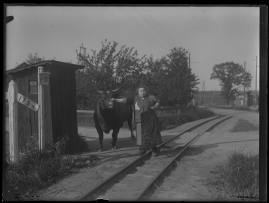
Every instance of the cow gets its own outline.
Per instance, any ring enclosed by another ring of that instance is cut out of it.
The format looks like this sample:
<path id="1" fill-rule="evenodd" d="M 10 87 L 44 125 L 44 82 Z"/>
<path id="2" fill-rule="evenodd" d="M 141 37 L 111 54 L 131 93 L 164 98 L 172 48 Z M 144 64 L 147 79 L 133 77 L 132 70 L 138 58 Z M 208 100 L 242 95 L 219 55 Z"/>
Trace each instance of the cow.
<path id="1" fill-rule="evenodd" d="M 128 125 L 131 132 L 131 139 L 135 139 L 135 138 L 132 127 L 132 106 L 127 104 L 111 100 L 120 89 L 120 88 L 114 90 L 100 91 L 95 88 L 96 91 L 101 95 L 101 99 L 98 100 L 94 111 L 94 116 L 93 118 L 95 123 L 95 127 L 98 133 L 99 137 L 99 143 L 98 152 L 102 151 L 103 149 L 103 133 L 109 134 L 108 133 L 112 130 L 113 130 L 112 135 L 112 150 L 116 150 L 117 148 L 116 146 L 117 138 L 120 128 L 123 127 L 123 124 L 126 120 L 128 123 Z"/>

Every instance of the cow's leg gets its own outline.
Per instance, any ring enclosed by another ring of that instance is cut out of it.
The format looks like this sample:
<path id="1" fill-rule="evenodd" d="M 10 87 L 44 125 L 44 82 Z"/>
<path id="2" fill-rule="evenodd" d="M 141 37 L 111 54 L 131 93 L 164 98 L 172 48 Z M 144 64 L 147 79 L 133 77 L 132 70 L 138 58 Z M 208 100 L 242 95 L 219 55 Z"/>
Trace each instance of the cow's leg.
<path id="1" fill-rule="evenodd" d="M 113 138 L 112 143 L 112 150 L 116 150 L 117 149 L 116 145 L 118 133 L 119 133 L 119 129 L 113 129 L 112 138 Z"/>
<path id="2" fill-rule="evenodd" d="M 99 145 L 97 151 L 100 152 L 103 150 L 103 131 L 99 124 L 95 124 L 95 126 L 99 136 Z"/>
<path id="3" fill-rule="evenodd" d="M 134 133 L 133 134 L 132 123 L 132 117 L 127 120 L 127 121 L 129 128 L 131 132 L 131 139 L 135 140 L 136 139 Z"/>

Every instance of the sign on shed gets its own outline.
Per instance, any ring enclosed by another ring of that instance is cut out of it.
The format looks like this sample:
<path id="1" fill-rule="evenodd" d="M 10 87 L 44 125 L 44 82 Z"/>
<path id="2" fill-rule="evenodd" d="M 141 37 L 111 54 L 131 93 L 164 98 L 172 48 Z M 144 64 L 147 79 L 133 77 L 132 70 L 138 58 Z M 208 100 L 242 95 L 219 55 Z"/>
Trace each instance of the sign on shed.
<path id="1" fill-rule="evenodd" d="M 40 73 L 38 73 L 38 84 L 41 85 L 49 85 L 49 74 L 51 73 L 42 72 Z"/>
<path id="2" fill-rule="evenodd" d="M 17 101 L 31 109 L 35 111 L 37 111 L 39 109 L 39 105 L 26 97 L 19 93 L 18 94 Z"/>

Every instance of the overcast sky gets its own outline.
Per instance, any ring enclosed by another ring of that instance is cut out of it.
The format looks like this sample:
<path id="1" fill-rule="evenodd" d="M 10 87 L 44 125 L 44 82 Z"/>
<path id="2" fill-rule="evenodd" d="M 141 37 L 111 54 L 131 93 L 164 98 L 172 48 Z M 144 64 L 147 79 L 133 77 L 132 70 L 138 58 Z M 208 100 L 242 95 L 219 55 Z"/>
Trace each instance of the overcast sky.
<path id="1" fill-rule="evenodd" d="M 37 52 L 39 57 L 43 57 L 47 60 L 53 59 L 64 62 L 72 61 L 75 65 L 77 62 L 76 52 L 82 43 L 87 49 L 90 55 L 90 49 L 99 51 L 101 47 L 101 42 L 106 39 L 111 42 L 115 41 L 119 43 L 118 47 L 125 45 L 128 47 L 134 47 L 138 52 L 139 56 L 147 55 L 148 56 L 153 55 L 153 59 L 158 59 L 168 54 L 173 47 L 181 47 L 190 52 L 191 56 L 191 62 L 200 62 L 198 63 L 191 63 L 191 69 L 200 80 L 199 88 L 201 91 L 203 80 L 205 80 L 205 90 L 220 90 L 219 82 L 216 80 L 210 80 L 213 65 L 231 61 L 243 65 L 246 60 L 246 70 L 250 72 L 253 77 L 250 89 L 255 90 L 255 85 L 256 63 L 255 59 L 257 55 L 259 60 L 259 7 L 71 7 L 7 6 L 7 16 L 13 16 L 14 20 L 7 24 L 6 69 L 12 69 L 27 59 L 29 53 L 33 54 Z"/>

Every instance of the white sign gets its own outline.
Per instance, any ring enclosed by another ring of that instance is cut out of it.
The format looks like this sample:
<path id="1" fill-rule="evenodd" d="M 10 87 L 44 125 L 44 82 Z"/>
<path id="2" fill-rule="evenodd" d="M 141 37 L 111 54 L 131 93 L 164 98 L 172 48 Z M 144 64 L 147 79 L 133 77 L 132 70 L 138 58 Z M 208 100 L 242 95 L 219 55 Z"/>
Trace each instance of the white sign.
<path id="1" fill-rule="evenodd" d="M 49 85 L 49 74 L 51 73 L 39 73 L 38 76 L 39 74 L 39 79 L 38 84 L 41 85 Z"/>
<path id="2" fill-rule="evenodd" d="M 31 109 L 35 111 L 37 111 L 39 109 L 39 105 L 33 101 L 29 99 L 22 95 L 23 94 L 18 93 L 18 96 L 17 101 Z"/>

